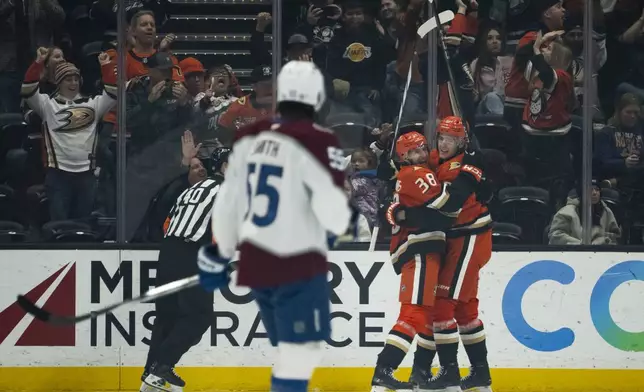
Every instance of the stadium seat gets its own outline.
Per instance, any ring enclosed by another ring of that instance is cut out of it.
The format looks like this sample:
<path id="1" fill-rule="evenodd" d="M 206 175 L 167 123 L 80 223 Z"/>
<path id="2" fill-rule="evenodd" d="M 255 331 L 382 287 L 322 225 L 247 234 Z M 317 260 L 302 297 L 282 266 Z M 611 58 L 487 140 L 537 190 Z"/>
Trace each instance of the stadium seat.
<path id="1" fill-rule="evenodd" d="M 359 113 L 338 113 L 329 115 L 326 120 L 327 127 L 334 131 L 339 140 L 341 147 L 346 150 L 352 150 L 367 144 L 372 128 L 366 124 L 365 114 Z"/>
<path id="2" fill-rule="evenodd" d="M 10 221 L 0 221 L 0 243 L 11 243 L 24 242 L 26 238 L 26 231 L 24 227 L 20 224 L 16 222 Z"/>
<path id="3" fill-rule="evenodd" d="M 550 196 L 548 191 L 542 188 L 530 187 L 508 187 L 499 191 L 498 198 L 500 204 L 495 219 L 502 222 L 508 222 L 513 223 L 521 227 L 522 231 L 522 243 L 531 244 L 540 244 L 542 241 L 542 233 L 544 228 L 550 221 L 553 215 L 549 202 Z"/>
<path id="4" fill-rule="evenodd" d="M 37 184 L 29 187 L 26 192 L 27 196 L 28 210 L 28 221 L 31 226 L 37 228 L 41 228 L 43 224 L 49 221 L 48 201 L 44 185 L 42 184 Z"/>
<path id="5" fill-rule="evenodd" d="M 521 227 L 511 223 L 501 222 L 494 222 L 492 228 L 493 244 L 519 244 L 521 241 L 522 231 Z"/>
<path id="6" fill-rule="evenodd" d="M 66 220 L 68 221 L 54 221 L 46 223 L 42 228 L 42 232 L 44 241 L 49 242 L 78 243 L 91 242 L 97 242 L 97 235 L 88 224 L 80 222 Z"/>
<path id="7" fill-rule="evenodd" d="M 516 149 L 516 144 L 511 145 L 512 140 L 511 129 L 510 125 L 504 120 L 502 116 L 494 115 L 479 115 L 475 117 L 475 123 L 473 129 L 481 149 L 497 149 L 506 152 Z"/>
<path id="8" fill-rule="evenodd" d="M 4 159 L 7 152 L 12 149 L 21 148 L 29 133 L 27 125 L 24 121 L 23 115 L 19 113 L 2 113 L 0 116 L 0 160 Z"/>
<path id="9" fill-rule="evenodd" d="M 20 221 L 21 216 L 20 215 L 21 210 L 18 205 L 18 201 L 17 196 L 15 190 L 11 187 L 7 185 L 0 185 L 0 220 L 5 221 Z"/>

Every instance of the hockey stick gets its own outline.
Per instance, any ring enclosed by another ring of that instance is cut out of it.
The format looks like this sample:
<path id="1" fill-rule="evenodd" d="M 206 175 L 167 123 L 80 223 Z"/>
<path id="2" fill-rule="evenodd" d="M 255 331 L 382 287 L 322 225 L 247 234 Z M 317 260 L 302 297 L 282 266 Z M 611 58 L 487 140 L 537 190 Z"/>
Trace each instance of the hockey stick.
<path id="1" fill-rule="evenodd" d="M 455 16 L 453 12 L 448 10 L 441 13 L 440 15 L 436 14 L 434 18 L 428 20 L 419 27 L 417 31 L 417 35 L 423 38 L 430 32 L 441 25 L 449 22 L 454 19 Z M 395 127 L 393 137 L 394 142 L 398 138 L 402 116 L 408 93 L 411 81 L 412 73 L 412 63 L 410 60 L 405 87 L 403 93 L 397 121 Z M 374 251 L 379 231 L 379 225 L 375 225 L 373 229 L 369 248 L 370 252 Z M 393 149 L 393 145 L 389 152 L 389 160 L 391 161 L 393 158 L 394 147 Z M 433 0 L 428 1 L 433 4 Z"/>
<path id="2" fill-rule="evenodd" d="M 39 306 L 22 295 L 18 296 L 17 301 L 20 307 L 28 313 L 32 315 L 37 319 L 44 322 L 55 325 L 66 325 L 78 323 L 90 319 L 94 319 L 102 315 L 113 312 L 116 309 L 124 305 L 137 303 L 154 300 L 183 290 L 188 288 L 195 287 L 199 284 L 199 275 L 189 277 L 168 283 L 150 290 L 138 297 L 127 299 L 121 302 L 87 313 L 75 316 L 62 316 L 53 314 Z"/>
<path id="3" fill-rule="evenodd" d="M 462 117 L 464 112 L 460 102 L 460 99 L 456 90 L 456 80 L 451 65 L 451 59 L 446 47 L 444 33 L 442 29 L 438 29 L 438 38 L 439 44 L 442 50 L 448 73 L 449 80 L 448 89 L 448 94 L 451 88 L 451 95 L 455 105 L 457 113 L 453 113 L 458 117 Z M 429 3 L 433 9 L 434 19 L 438 20 L 439 16 L 436 1 L 430 0 Z M 469 125 L 465 126 L 468 141 L 473 141 Z M 466 75 L 471 83 L 474 84 L 473 78 L 469 70 L 464 70 Z"/>

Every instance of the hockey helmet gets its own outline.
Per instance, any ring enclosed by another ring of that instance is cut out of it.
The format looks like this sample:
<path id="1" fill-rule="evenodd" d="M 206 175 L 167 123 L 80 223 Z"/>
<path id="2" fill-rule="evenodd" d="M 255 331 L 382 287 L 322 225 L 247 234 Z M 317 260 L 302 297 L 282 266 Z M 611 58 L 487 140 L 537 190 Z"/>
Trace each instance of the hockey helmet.
<path id="1" fill-rule="evenodd" d="M 466 138 L 466 134 L 465 127 L 461 118 L 456 116 L 447 116 L 441 120 L 438 126 L 437 130 L 437 134 L 442 134 L 455 137 L 462 138 Z"/>
<path id="2" fill-rule="evenodd" d="M 425 137 L 421 134 L 417 132 L 413 131 L 414 132 L 409 132 L 402 135 L 397 139 L 395 148 L 397 154 L 400 159 L 404 159 L 404 156 L 411 150 L 422 147 L 427 145 L 427 141 Z"/>
<path id="3" fill-rule="evenodd" d="M 228 162 L 228 158 L 232 149 L 227 147 L 219 147 L 215 149 L 211 155 L 211 170 L 213 174 L 220 172 L 221 168 L 222 168 L 223 164 Z"/>
<path id="4" fill-rule="evenodd" d="M 324 78 L 321 72 L 313 62 L 292 60 L 286 63 L 279 72 L 277 79 L 277 103 L 284 102 L 293 102 L 311 106 L 317 111 L 321 109 L 326 99 Z"/>

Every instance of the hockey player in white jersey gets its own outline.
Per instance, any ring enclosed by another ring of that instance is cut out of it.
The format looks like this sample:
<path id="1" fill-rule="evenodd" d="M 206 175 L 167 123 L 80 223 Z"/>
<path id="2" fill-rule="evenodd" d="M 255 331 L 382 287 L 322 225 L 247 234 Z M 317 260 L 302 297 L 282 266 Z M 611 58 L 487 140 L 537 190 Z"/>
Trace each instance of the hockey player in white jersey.
<path id="1" fill-rule="evenodd" d="M 259 306 L 261 317 L 271 342 L 279 353 L 272 373 L 271 392 L 305 392 L 314 369 L 320 363 L 324 340 L 330 337 L 330 292 L 327 281 L 327 266 L 328 238 L 345 234 L 356 215 L 351 209 L 344 191 L 343 154 L 334 133 L 315 124 L 313 118 L 325 101 L 324 78 L 312 62 L 290 61 L 283 67 L 277 78 L 277 118 L 257 122 L 238 131 L 229 160 L 226 179 L 214 204 L 212 218 L 215 244 L 201 249 L 198 260 L 202 285 L 208 290 L 215 290 L 228 282 L 225 269 L 227 263 L 239 249 L 238 284 L 250 287 Z"/>

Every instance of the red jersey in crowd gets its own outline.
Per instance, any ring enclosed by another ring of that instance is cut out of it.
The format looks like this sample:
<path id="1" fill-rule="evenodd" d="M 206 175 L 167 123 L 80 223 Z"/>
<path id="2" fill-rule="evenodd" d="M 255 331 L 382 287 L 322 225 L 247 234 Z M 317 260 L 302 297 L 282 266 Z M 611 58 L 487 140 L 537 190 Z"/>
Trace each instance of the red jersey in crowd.
<path id="1" fill-rule="evenodd" d="M 126 66 L 126 77 L 128 81 L 136 77 L 143 76 L 148 73 L 147 63 L 149 57 L 153 56 L 156 52 L 156 49 L 149 53 L 141 54 L 136 53 L 133 49 L 127 51 L 125 60 Z M 173 69 L 173 75 L 172 80 L 182 82 L 185 80 L 177 59 L 173 56 L 171 56 L 172 60 L 175 65 Z M 112 110 L 104 116 L 104 121 L 116 124 L 116 110 Z M 109 55 L 113 63 L 116 63 L 117 53 L 115 49 L 109 49 L 106 53 Z"/>
<path id="2" fill-rule="evenodd" d="M 520 56 L 514 58 L 510 73 L 509 79 L 505 88 L 505 100 L 506 106 L 520 108 L 524 107 L 530 97 L 529 85 L 528 81 L 532 76 L 525 72 L 531 72 L 532 67 L 529 66 L 530 59 Z M 527 46 L 533 47 L 538 31 L 530 31 L 521 38 L 517 47 L 517 53 L 527 50 Z M 531 50 L 529 56 L 533 55 Z"/>
<path id="3" fill-rule="evenodd" d="M 253 97 L 255 96 L 251 94 L 240 98 L 230 104 L 227 110 L 220 116 L 218 121 L 219 125 L 227 129 L 238 129 L 245 125 L 253 123 L 270 115 L 270 106 L 260 106 Z"/>
<path id="4" fill-rule="evenodd" d="M 571 126 L 570 105 L 573 99 L 573 81 L 571 75 L 563 70 L 555 69 L 556 78 L 554 86 L 551 92 L 544 88 L 541 81 L 537 80 L 531 94 L 530 99 L 523 112 L 523 128 L 529 133 L 535 134 L 545 132 L 551 135 L 565 134 L 570 130 Z"/>

